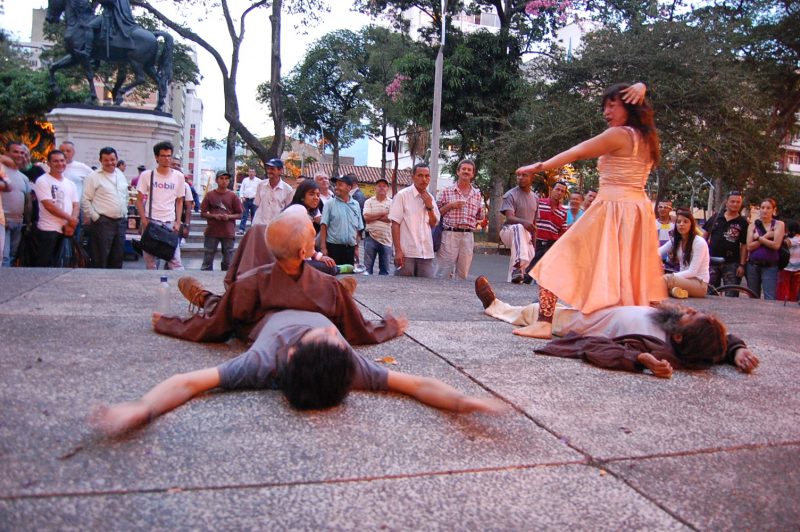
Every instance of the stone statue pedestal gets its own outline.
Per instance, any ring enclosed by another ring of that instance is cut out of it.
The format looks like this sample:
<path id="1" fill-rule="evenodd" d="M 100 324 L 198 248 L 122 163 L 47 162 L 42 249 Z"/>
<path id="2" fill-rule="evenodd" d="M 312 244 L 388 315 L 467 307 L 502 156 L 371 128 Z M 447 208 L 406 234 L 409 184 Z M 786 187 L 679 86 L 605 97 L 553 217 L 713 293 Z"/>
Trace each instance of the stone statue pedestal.
<path id="1" fill-rule="evenodd" d="M 64 141 L 72 141 L 76 147 L 75 159 L 91 166 L 99 166 L 99 149 L 108 146 L 112 147 L 117 151 L 119 158 L 125 160 L 127 168 L 126 175 L 130 179 L 137 175 L 136 166 L 143 165 L 151 169 L 156 165 L 152 150 L 153 145 L 162 141 L 174 142 L 181 129 L 173 117 L 168 113 L 120 107 L 104 107 L 72 104 L 57 107 L 46 115 L 49 122 L 53 124 L 55 132 L 55 147 Z"/>

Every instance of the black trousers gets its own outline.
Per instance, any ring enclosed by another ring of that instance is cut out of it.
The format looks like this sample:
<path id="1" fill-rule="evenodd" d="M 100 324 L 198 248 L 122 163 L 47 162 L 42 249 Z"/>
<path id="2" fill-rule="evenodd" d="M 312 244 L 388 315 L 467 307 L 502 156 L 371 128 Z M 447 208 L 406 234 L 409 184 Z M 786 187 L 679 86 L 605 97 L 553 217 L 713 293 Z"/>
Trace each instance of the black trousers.
<path id="1" fill-rule="evenodd" d="M 529 272 L 555 243 L 555 240 L 541 240 L 537 239 L 535 243 L 535 254 L 534 258 L 529 265 L 525 273 Z"/>
<path id="2" fill-rule="evenodd" d="M 328 255 L 330 257 L 335 261 L 337 265 L 349 264 L 351 265 L 355 263 L 355 246 L 342 245 L 340 244 L 326 243 L 327 247 Z"/>
<path id="3" fill-rule="evenodd" d="M 58 256 L 63 237 L 62 233 L 55 231 L 44 231 L 36 229 L 36 257 L 35 266 L 40 267 L 54 267 Z"/>
<path id="4" fill-rule="evenodd" d="M 89 226 L 89 252 L 92 263 L 92 268 L 104 268 L 121 269 L 123 263 L 125 236 L 127 225 L 127 218 L 113 219 L 102 215 Z"/>

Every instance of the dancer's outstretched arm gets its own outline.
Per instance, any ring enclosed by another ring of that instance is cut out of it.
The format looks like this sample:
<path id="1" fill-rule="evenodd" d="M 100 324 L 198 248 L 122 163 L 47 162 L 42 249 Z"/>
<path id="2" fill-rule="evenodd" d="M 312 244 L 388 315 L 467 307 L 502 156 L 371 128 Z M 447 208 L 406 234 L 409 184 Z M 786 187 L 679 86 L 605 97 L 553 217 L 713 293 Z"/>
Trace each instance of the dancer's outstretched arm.
<path id="1" fill-rule="evenodd" d="M 483 398 L 468 396 L 456 390 L 438 379 L 407 374 L 389 370 L 387 383 L 390 390 L 408 395 L 429 406 L 460 413 L 482 412 L 491 413 L 501 413 L 507 411 L 508 407 L 501 401 L 491 398 Z"/>

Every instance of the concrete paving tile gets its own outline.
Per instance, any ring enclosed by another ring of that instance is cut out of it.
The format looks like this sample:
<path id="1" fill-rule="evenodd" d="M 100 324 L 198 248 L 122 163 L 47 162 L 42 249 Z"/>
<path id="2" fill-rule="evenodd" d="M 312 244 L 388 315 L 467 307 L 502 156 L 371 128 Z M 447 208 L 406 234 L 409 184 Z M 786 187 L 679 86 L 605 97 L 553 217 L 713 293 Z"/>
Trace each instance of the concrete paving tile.
<path id="1" fill-rule="evenodd" d="M 0 271 L 0 304 L 4 304 L 9 301 L 29 291 L 47 283 L 58 277 L 66 274 L 70 270 L 29 268 L 24 269 L 14 268 L 2 268 Z"/>
<path id="2" fill-rule="evenodd" d="M 614 471 L 643 493 L 648 498 L 680 516 L 693 527 L 703 530 L 794 530 L 800 522 L 800 505 L 797 500 L 800 489 L 800 442 L 792 445 L 758 448 L 617 462 L 606 465 L 607 469 Z"/>
<path id="3" fill-rule="evenodd" d="M 611 475 L 602 476 L 596 468 L 581 466 L 560 466 L 529 469 L 442 475 L 411 478 L 376 479 L 342 483 L 187 491 L 176 490 L 169 493 L 130 493 L 110 495 L 51 497 L 35 499 L 0 500 L 0 512 L 11 529 L 106 529 L 123 530 L 162 529 L 193 530 L 197 529 L 336 530 L 559 530 L 581 528 L 596 530 L 642 529 L 649 530 L 687 530 L 684 525 Z"/>
<path id="4" fill-rule="evenodd" d="M 670 380 L 657 379 L 649 375 L 602 370 L 583 362 L 535 355 L 531 352 L 541 341 L 517 338 L 511 334 L 512 325 L 488 322 L 460 322 L 412 323 L 409 334 L 462 369 L 477 381 L 520 407 L 541 424 L 595 458 L 626 457 L 756 443 L 784 442 L 800 440 L 800 383 L 790 376 L 800 372 L 800 358 L 794 352 L 756 342 L 754 347 L 761 356 L 762 364 L 753 375 L 743 375 L 730 366 L 719 366 L 704 372 L 676 371 Z"/>
<path id="5" fill-rule="evenodd" d="M 278 392 L 213 393 L 171 413 L 119 443 L 93 441 L 84 420 L 93 403 L 133 400 L 170 374 L 216 365 L 246 349 L 238 340 L 227 344 L 195 344 L 153 334 L 141 318 L 134 329 L 126 319 L 78 317 L 58 321 L 39 316 L 10 319 L 10 336 L 18 339 L 0 354 L 0 364 L 6 383 L 0 394 L 0 405 L 4 414 L 0 430 L 0 447 L 5 463 L 5 473 L 0 480 L 0 495 L 115 489 L 157 489 L 174 485 L 197 486 L 220 483 L 287 482 L 560 462 L 581 461 L 582 457 L 519 413 L 498 417 L 478 415 L 459 416 L 436 411 L 403 397 L 386 394 L 353 393 L 342 408 L 305 414 L 291 410 Z M 376 358 L 392 355 L 399 362 L 393 369 L 437 377 L 473 395 L 488 394 L 437 357 L 407 338 L 364 349 L 365 356 Z M 23 339 L 26 328 L 37 329 L 36 343 Z M 97 330 L 103 334 L 79 336 L 81 330 Z"/>

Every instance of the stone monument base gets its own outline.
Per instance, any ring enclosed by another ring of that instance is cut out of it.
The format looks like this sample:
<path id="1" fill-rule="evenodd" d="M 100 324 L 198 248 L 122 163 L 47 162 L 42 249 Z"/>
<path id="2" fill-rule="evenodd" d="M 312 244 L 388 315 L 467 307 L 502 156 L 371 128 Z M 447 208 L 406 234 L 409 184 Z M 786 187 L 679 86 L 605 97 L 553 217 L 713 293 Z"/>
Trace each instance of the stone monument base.
<path id="1" fill-rule="evenodd" d="M 104 107 L 85 105 L 66 105 L 56 107 L 46 117 L 54 126 L 56 147 L 66 140 L 74 142 L 76 149 L 75 159 L 91 166 L 99 166 L 99 149 L 108 146 L 113 147 L 127 166 L 126 174 L 129 180 L 137 175 L 136 166 L 143 165 L 149 168 L 154 167 L 153 145 L 162 141 L 173 141 L 180 128 L 174 118 L 167 113 L 120 107 Z"/>

